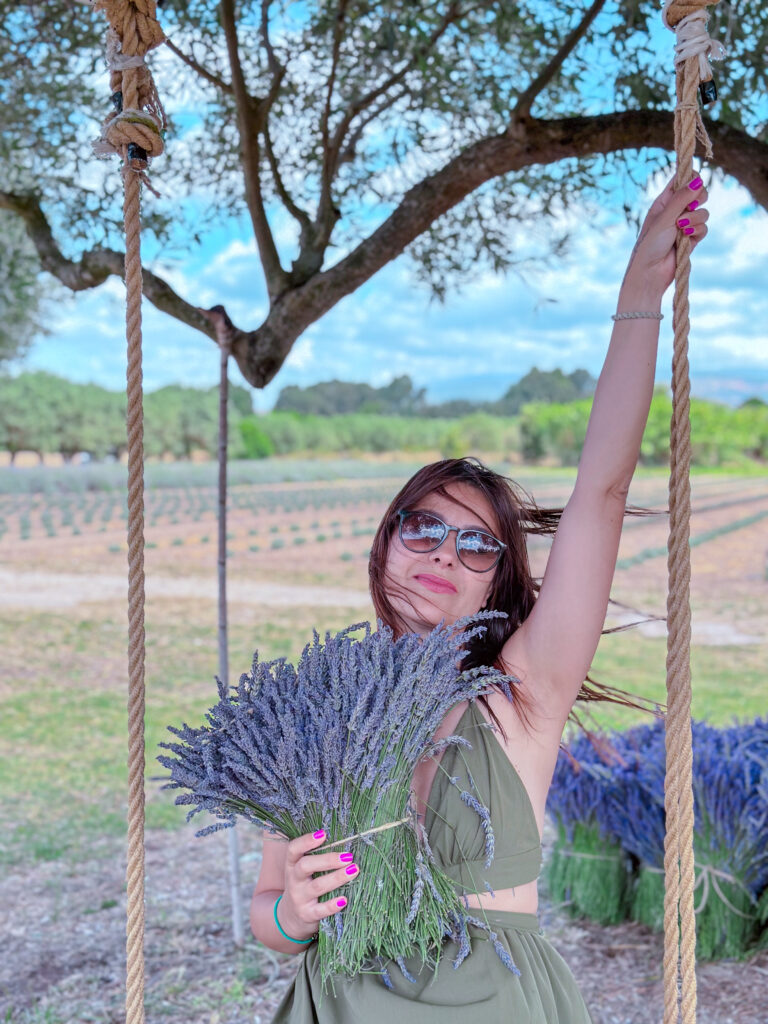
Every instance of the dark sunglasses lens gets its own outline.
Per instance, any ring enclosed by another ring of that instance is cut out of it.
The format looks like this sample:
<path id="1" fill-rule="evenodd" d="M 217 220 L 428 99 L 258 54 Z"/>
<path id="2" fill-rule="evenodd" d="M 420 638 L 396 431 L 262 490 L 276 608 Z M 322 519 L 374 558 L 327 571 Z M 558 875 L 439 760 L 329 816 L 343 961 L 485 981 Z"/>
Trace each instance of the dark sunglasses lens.
<path id="1" fill-rule="evenodd" d="M 466 567 L 476 571 L 488 571 L 495 565 L 501 553 L 502 549 L 498 541 L 491 536 L 480 531 L 465 531 L 461 535 L 458 545 L 458 553 L 461 560 Z"/>
<path id="2" fill-rule="evenodd" d="M 445 537 L 445 526 L 440 520 L 426 513 L 414 512 L 402 516 L 401 523 L 401 536 L 404 546 L 413 552 L 427 552 L 437 547 Z"/>

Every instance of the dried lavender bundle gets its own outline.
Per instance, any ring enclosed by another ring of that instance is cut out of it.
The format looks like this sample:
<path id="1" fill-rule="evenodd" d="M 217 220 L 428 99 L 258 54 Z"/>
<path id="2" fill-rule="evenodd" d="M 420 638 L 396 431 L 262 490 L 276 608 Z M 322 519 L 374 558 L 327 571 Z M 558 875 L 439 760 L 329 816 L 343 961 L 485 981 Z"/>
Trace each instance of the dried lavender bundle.
<path id="1" fill-rule="evenodd" d="M 319 951 L 323 988 L 333 975 L 374 971 L 389 980 L 382 961 L 416 957 L 436 968 L 443 940 L 450 936 L 461 946 L 454 967 L 467 955 L 469 918 L 451 880 L 437 867 L 425 833 L 410 803 L 411 780 L 418 761 L 456 742 L 470 745 L 464 737 L 450 736 L 435 745 L 433 735 L 451 708 L 500 684 L 511 701 L 513 678 L 489 667 L 459 668 L 467 640 L 485 630 L 484 621 L 502 613 L 485 611 L 449 626 L 440 625 L 424 637 L 409 633 L 396 639 L 385 625 L 374 632 L 366 622 L 321 639 L 316 632 L 295 668 L 284 659 L 261 663 L 256 652 L 251 669 L 230 692 L 218 679 L 219 699 L 202 727 L 168 728 L 181 742 L 160 744 L 174 756 L 159 755 L 158 760 L 172 772 L 167 788 L 183 788 L 175 803 L 191 806 L 187 820 L 205 809 L 219 820 L 196 833 L 202 835 L 233 825 L 237 815 L 290 839 L 323 828 L 328 836 L 327 848 L 354 852 L 361 874 L 347 890 L 347 908 L 320 923 Z M 488 810 L 469 792 L 461 798 L 480 815 L 486 838 L 486 867 L 493 858 L 494 837 Z"/>
<path id="2" fill-rule="evenodd" d="M 560 755 L 547 805 L 559 824 L 559 838 L 549 865 L 550 886 L 562 899 L 566 894 L 586 916 L 601 920 L 598 910 L 609 902 L 608 854 L 617 858 L 616 847 L 629 856 L 633 865 L 631 917 L 659 930 L 663 924 L 664 882 L 664 794 L 665 740 L 663 721 L 612 734 L 603 751 L 592 745 L 588 737 L 581 737 L 570 745 L 570 756 Z M 704 958 L 739 956 L 759 943 L 768 903 L 768 721 L 759 719 L 720 730 L 703 722 L 692 722 L 693 756 L 695 893 L 697 952 Z M 585 845 L 584 836 L 587 831 L 594 850 Z"/>

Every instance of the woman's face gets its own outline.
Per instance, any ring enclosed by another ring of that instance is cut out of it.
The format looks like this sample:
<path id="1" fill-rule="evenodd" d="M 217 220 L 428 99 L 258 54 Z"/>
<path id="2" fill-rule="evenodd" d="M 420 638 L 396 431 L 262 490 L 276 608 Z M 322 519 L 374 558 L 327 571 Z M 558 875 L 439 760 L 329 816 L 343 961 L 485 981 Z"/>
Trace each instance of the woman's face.
<path id="1" fill-rule="evenodd" d="M 386 569 L 386 591 L 394 609 L 404 622 L 407 631 L 424 634 L 430 631 L 442 620 L 449 624 L 464 616 L 475 614 L 482 608 L 491 590 L 496 569 L 481 574 L 467 569 L 458 558 L 456 550 L 456 532 L 450 532 L 440 547 L 425 553 L 416 553 L 405 548 L 396 529 L 390 540 Z M 457 483 L 445 486 L 448 497 L 433 491 L 410 509 L 433 513 L 450 526 L 462 528 L 479 528 L 498 537 L 499 527 L 490 504 L 483 494 L 469 484 Z"/>

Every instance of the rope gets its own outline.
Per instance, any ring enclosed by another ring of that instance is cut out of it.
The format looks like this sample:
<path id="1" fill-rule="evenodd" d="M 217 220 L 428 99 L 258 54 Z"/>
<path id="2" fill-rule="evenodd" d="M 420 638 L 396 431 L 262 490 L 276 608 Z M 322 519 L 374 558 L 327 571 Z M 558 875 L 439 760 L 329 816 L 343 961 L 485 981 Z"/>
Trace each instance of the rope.
<path id="1" fill-rule="evenodd" d="M 110 83 L 116 112 L 105 119 L 101 139 L 94 147 L 97 154 L 118 153 L 123 161 L 124 195 L 127 363 L 128 527 L 128 716 L 129 722 L 128 767 L 128 810 L 126 968 L 126 1024 L 144 1024 L 144 723 L 145 687 L 143 431 L 141 309 L 142 279 L 140 240 L 140 213 L 141 183 L 147 181 L 145 169 L 151 156 L 162 152 L 165 118 L 152 78 L 143 58 L 148 50 L 160 44 L 164 37 L 155 19 L 155 0 L 94 0 L 94 8 L 105 12 L 110 23 L 107 35 L 107 60 L 111 72 Z"/>
<path id="2" fill-rule="evenodd" d="M 691 629 L 690 598 L 690 389 L 688 360 L 690 251 L 690 239 L 680 231 L 677 240 L 673 322 L 674 336 L 669 497 L 670 520 L 667 615 L 668 626 L 666 744 L 667 759 L 665 794 L 666 830 L 664 864 L 666 880 L 664 916 L 664 1024 L 676 1024 L 682 1015 L 683 1024 L 695 1024 L 696 1009 L 694 881 L 690 647 Z M 705 2 L 666 0 L 663 23 L 679 32 L 676 71 L 675 148 L 677 156 L 676 187 L 683 187 L 692 177 L 692 162 L 697 138 L 703 143 L 707 157 L 712 155 L 711 145 L 698 109 L 697 92 L 701 77 L 707 16 Z"/>

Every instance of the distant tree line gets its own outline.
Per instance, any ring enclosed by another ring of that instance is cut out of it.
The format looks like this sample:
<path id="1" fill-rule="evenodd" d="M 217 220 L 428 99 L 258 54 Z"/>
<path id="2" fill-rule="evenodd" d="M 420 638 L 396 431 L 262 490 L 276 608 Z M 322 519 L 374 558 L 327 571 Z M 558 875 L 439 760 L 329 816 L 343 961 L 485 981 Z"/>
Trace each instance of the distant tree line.
<path id="1" fill-rule="evenodd" d="M 67 462 L 77 453 L 88 453 L 93 459 L 120 458 L 126 447 L 126 400 L 124 392 L 114 392 L 95 385 L 76 384 L 45 371 L 0 378 L 0 450 L 10 452 L 12 461 L 17 452 L 60 453 Z M 202 390 L 172 385 L 144 394 L 144 453 L 151 458 L 169 455 L 179 459 L 188 458 L 196 449 L 215 454 L 218 434 L 218 387 Z M 237 425 L 242 418 L 252 413 L 251 393 L 243 387 L 231 386 L 229 393 L 230 418 L 239 444 Z"/>
<path id="2" fill-rule="evenodd" d="M 503 416 L 515 416 L 528 402 L 570 402 L 594 394 L 596 380 L 583 368 L 564 375 L 563 370 L 543 371 L 534 368 L 520 380 L 511 386 L 499 400 L 477 402 L 461 399 L 435 404 L 427 404 L 425 388 L 416 388 L 408 374 L 397 377 L 389 384 L 379 388 L 366 384 L 335 380 L 318 383 L 307 387 L 287 386 L 280 391 L 274 411 L 330 416 L 341 414 L 362 413 L 392 416 L 428 416 L 438 418 L 458 418 L 480 412 Z"/>
<path id="3" fill-rule="evenodd" d="M 369 409 L 335 414 L 279 409 L 264 415 L 253 415 L 249 390 L 234 385 L 230 390 L 230 458 L 255 458 L 302 453 L 428 451 L 448 457 L 490 453 L 536 462 L 576 465 L 582 448 L 591 407 L 591 396 L 541 401 L 540 394 L 589 387 L 591 379 L 583 370 L 570 375 L 533 371 L 497 401 L 457 416 L 456 410 L 436 416 L 428 405 L 420 415 L 409 411 L 423 402 L 423 395 L 406 376 L 383 388 L 369 388 L 364 402 L 389 401 L 405 411 L 387 414 Z M 11 452 L 61 453 L 65 460 L 82 451 L 97 460 L 122 457 L 125 446 L 125 395 L 92 385 L 77 385 L 47 373 L 29 373 L 0 379 L 0 450 Z M 198 450 L 216 456 L 218 424 L 218 389 L 199 390 L 172 385 L 145 395 L 145 453 L 150 457 L 188 458 Z M 737 409 L 693 398 L 691 404 L 693 460 L 696 465 L 711 466 L 768 460 L 768 404 L 753 398 Z M 663 387 L 654 396 L 639 458 L 644 465 L 662 465 L 668 461 L 671 402 Z M 311 394 L 327 402 L 337 381 L 311 387 L 282 390 L 301 396 Z M 343 385 L 349 410 L 353 394 L 365 395 L 366 385 Z M 517 409 L 516 415 L 503 415 L 495 409 L 504 402 Z"/>

